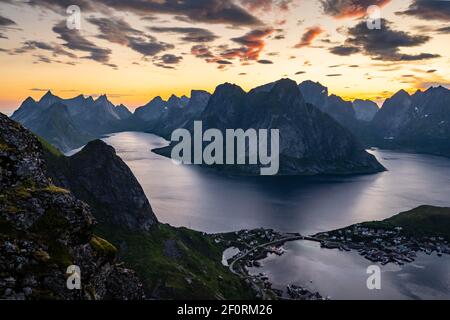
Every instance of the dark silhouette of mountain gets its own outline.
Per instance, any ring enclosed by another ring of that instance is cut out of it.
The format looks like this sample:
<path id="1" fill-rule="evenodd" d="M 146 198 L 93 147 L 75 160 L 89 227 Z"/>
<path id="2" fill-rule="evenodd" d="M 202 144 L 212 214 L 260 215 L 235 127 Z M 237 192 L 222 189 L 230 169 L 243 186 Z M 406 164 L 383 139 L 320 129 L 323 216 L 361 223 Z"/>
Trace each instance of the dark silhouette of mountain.
<path id="1" fill-rule="evenodd" d="M 218 86 L 209 101 L 200 118 L 203 122 L 203 129 L 216 128 L 222 131 L 226 129 L 279 129 L 280 135 L 280 169 L 279 174 L 286 175 L 343 174 L 370 173 L 385 170 L 372 155 L 368 154 L 353 136 L 349 130 L 341 126 L 337 122 L 314 106 L 306 102 L 296 83 L 288 79 L 283 79 L 263 88 L 259 87 L 247 93 L 238 86 L 229 83 Z M 255 174 L 259 173 L 259 166 L 224 166 L 218 168 L 236 173 Z M 155 150 L 166 156 L 170 154 L 171 147 Z M 193 124 L 187 127 L 192 130 Z"/>
<path id="2" fill-rule="evenodd" d="M 367 122 L 371 122 L 379 110 L 379 109 L 378 105 L 374 102 L 370 100 L 365 100 L 357 99 L 353 101 L 353 107 L 355 111 L 356 117 L 359 120 Z"/>
<path id="3" fill-rule="evenodd" d="M 116 154 L 114 148 L 99 140 L 90 141 L 80 152 L 70 157 L 54 156 L 51 153 L 47 154 L 48 172 L 56 185 L 70 190 L 80 199 L 90 204 L 95 213 L 96 218 L 103 224 L 110 224 L 125 227 L 131 230 L 143 230 L 148 231 L 158 221 L 155 216 L 142 188 L 128 167 Z"/>
<path id="4" fill-rule="evenodd" d="M 159 97 L 155 98 L 146 105 L 137 109 L 129 122 L 129 127 L 142 130 L 147 132 L 156 134 L 170 140 L 171 133 L 176 129 L 184 127 L 194 119 L 199 118 L 207 104 L 210 96 L 208 92 L 200 90 L 191 90 L 191 99 L 184 96 L 180 98 L 173 95 L 166 101 Z"/>
<path id="5" fill-rule="evenodd" d="M 402 90 L 398 92 L 391 98 L 386 100 L 383 106 L 377 114 L 372 122 L 372 128 L 373 134 L 377 137 L 376 144 L 382 147 L 389 148 L 402 149 L 417 152 L 429 153 L 439 155 L 450 156 L 450 90 L 440 86 L 438 87 L 432 87 L 425 91 L 417 91 L 413 96 Z"/>
<path id="6" fill-rule="evenodd" d="M 328 95 L 328 88 L 318 83 L 310 81 L 305 81 L 298 85 L 305 100 L 305 101 L 315 106 L 332 117 L 342 125 L 351 129 L 357 121 L 356 114 L 352 103 L 344 100 L 340 97 L 335 95 Z"/>
<path id="7" fill-rule="evenodd" d="M 88 142 L 104 134 L 119 131 L 120 127 L 121 121 L 127 119 L 131 116 L 131 112 L 123 105 L 116 107 L 111 103 L 105 95 L 101 96 L 96 100 L 91 97 L 86 98 L 82 95 L 69 99 L 63 99 L 54 95 L 49 91 L 37 102 L 31 98 L 27 98 L 22 104 L 19 109 L 14 112 L 11 118 L 19 122 L 64 152 L 79 148 Z"/>

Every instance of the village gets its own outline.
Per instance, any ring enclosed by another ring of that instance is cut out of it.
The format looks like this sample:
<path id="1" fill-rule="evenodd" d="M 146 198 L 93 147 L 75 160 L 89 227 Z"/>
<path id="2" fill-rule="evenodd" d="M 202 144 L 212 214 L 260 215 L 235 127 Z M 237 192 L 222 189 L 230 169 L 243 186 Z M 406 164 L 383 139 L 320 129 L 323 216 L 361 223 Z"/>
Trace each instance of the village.
<path id="1" fill-rule="evenodd" d="M 266 258 L 269 254 L 282 255 L 285 251 L 282 246 L 287 242 L 301 240 L 314 240 L 311 238 L 305 237 L 297 233 L 280 233 L 273 230 L 261 229 L 245 230 L 231 233 L 214 235 L 214 242 L 219 243 L 232 250 L 235 254 L 229 257 L 225 257 L 223 264 L 229 267 L 230 271 L 244 279 L 246 283 L 252 286 L 257 293 L 258 298 L 265 299 L 298 300 L 325 300 L 318 292 L 311 292 L 306 288 L 292 284 L 287 286 L 286 291 L 280 290 L 272 287 L 268 277 L 263 273 L 251 275 L 248 268 L 256 267 L 260 267 L 260 261 Z"/>
<path id="2" fill-rule="evenodd" d="M 413 262 L 417 256 L 418 251 L 430 255 L 435 254 L 439 257 L 445 254 L 450 254 L 450 244 L 444 237 L 420 236 L 413 237 L 404 232 L 401 227 L 389 228 L 372 227 L 362 224 L 358 224 L 344 229 L 320 233 L 312 236 L 303 236 L 297 233 L 282 233 L 266 229 L 244 230 L 229 233 L 212 235 L 215 242 L 226 248 L 222 263 L 229 268 L 231 272 L 239 276 L 257 292 L 257 297 L 263 299 L 300 300 L 326 300 L 330 297 L 324 297 L 317 292 L 313 292 L 302 286 L 290 284 L 283 290 L 273 288 L 268 276 L 264 273 L 250 274 L 249 269 L 261 267 L 261 260 L 265 259 L 269 254 L 284 255 L 283 245 L 291 241 L 306 240 L 320 242 L 322 248 L 331 249 L 337 249 L 341 251 L 356 251 L 362 256 L 370 261 L 384 265 L 391 263 L 402 265 Z"/>
<path id="3" fill-rule="evenodd" d="M 389 263 L 394 263 L 398 265 L 402 265 L 413 262 L 417 256 L 417 252 L 423 252 L 429 255 L 434 253 L 439 257 L 445 254 L 450 254 L 450 245 L 447 240 L 442 237 L 422 236 L 413 237 L 404 232 L 402 227 L 386 228 L 372 227 L 358 224 L 344 229 L 328 232 L 320 233 L 314 236 L 321 241 L 321 246 L 325 248 L 334 249 L 345 251 L 357 250 L 360 255 L 371 261 L 385 265 Z"/>

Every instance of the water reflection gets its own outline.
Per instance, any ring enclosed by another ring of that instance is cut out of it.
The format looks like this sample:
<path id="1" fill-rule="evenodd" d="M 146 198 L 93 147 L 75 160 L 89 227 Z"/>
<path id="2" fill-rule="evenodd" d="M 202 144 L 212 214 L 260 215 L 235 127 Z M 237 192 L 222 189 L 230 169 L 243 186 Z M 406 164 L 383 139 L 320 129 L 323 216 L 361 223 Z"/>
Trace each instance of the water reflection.
<path id="1" fill-rule="evenodd" d="M 177 226 L 186 226 L 199 230 L 210 232 L 220 232 L 246 228 L 267 227 L 281 230 L 308 234 L 345 226 L 361 221 L 382 219 L 423 204 L 450 206 L 450 160 L 445 158 L 423 155 L 378 151 L 373 152 L 390 171 L 378 174 L 346 177 L 319 177 L 313 178 L 291 177 L 229 177 L 191 166 L 177 166 L 170 160 L 153 153 L 149 150 L 168 144 L 164 139 L 149 134 L 134 132 L 126 132 L 113 135 L 105 140 L 116 148 L 117 152 L 131 168 L 143 187 L 161 221 Z"/>

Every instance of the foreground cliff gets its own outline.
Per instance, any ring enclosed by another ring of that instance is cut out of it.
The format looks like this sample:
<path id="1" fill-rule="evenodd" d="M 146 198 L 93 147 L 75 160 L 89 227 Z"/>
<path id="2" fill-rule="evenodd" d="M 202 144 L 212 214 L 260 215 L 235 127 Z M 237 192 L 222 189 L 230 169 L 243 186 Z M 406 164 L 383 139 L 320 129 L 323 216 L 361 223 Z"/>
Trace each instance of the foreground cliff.
<path id="1" fill-rule="evenodd" d="M 143 190 L 129 168 L 116 154 L 115 149 L 98 140 L 90 143 L 80 152 L 71 157 L 66 157 L 44 142 L 45 155 L 47 171 L 56 185 L 70 189 L 77 197 L 90 205 L 93 214 L 99 222 L 96 228 L 96 233 L 110 240 L 118 249 L 118 253 L 128 266 L 132 267 L 143 281 L 144 288 L 148 297 L 159 299 L 246 299 L 255 298 L 254 292 L 241 280 L 221 264 L 222 253 L 226 248 L 216 242 L 208 235 L 184 228 L 176 228 L 158 223 L 157 219 Z"/>
<path id="2" fill-rule="evenodd" d="M 22 299 L 140 299 L 145 297 L 160 299 L 255 299 L 255 294 L 248 285 L 221 264 L 222 253 L 225 248 L 208 235 L 183 228 L 174 228 L 158 222 L 142 189 L 130 170 L 116 154 L 113 148 L 100 141 L 91 142 L 78 154 L 68 158 L 45 141 L 37 138 L 17 123 L 0 114 L 0 294 L 0 298 Z M 71 291 L 66 288 L 66 268 L 71 265 L 78 265 L 81 269 L 82 291 Z M 129 267 L 133 267 L 136 273 L 116 263 L 117 256 Z"/>
<path id="3" fill-rule="evenodd" d="M 37 139 L 29 131 L 0 113 L 0 273 L 0 299 L 141 299 L 145 297 L 141 283 L 133 271 L 124 268 L 116 263 L 116 248 L 108 242 L 94 234 L 95 221 L 88 206 L 67 190 L 55 187 L 45 175 L 42 148 Z M 80 267 L 82 285 L 81 290 L 68 290 L 66 284 L 66 270 L 69 265 L 76 265 Z"/>

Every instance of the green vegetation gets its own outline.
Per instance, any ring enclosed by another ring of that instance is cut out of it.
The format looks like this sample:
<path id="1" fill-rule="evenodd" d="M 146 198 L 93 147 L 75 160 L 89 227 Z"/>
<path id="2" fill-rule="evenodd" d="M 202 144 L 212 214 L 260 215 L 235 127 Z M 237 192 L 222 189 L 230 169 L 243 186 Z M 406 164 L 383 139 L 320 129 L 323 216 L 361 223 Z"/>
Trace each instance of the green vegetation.
<path id="1" fill-rule="evenodd" d="M 5 151 L 11 150 L 12 149 L 1 136 L 0 138 L 0 151 L 4 150 Z"/>
<path id="2" fill-rule="evenodd" d="M 102 256 L 107 257 L 112 259 L 116 256 L 117 252 L 117 248 L 107 241 L 106 240 L 95 235 L 94 234 L 90 241 L 90 244 L 95 251 Z"/>
<path id="3" fill-rule="evenodd" d="M 49 143 L 44 139 L 41 137 L 36 135 L 37 138 L 41 144 L 42 148 L 43 148 L 44 152 L 48 152 L 50 154 L 55 157 L 60 157 L 64 156 L 62 152 L 60 151 L 55 147 Z"/>
<path id="4" fill-rule="evenodd" d="M 363 226 L 378 229 L 391 229 L 395 227 L 402 227 L 404 233 L 414 236 L 440 236 L 450 240 L 450 208 L 427 206 L 421 206 L 410 211 L 404 212 L 382 221 L 368 222 L 362 224 Z"/>
<path id="5" fill-rule="evenodd" d="M 125 249 L 121 253 L 121 258 L 128 266 L 136 271 L 144 283 L 146 290 L 150 295 L 165 299 L 239 299 L 254 298 L 253 292 L 236 276 L 221 264 L 222 253 L 224 248 L 214 243 L 210 237 L 199 232 L 183 228 L 176 228 L 160 224 L 153 227 L 149 233 L 142 232 L 128 231 L 114 227 L 106 228 L 102 226 L 97 232 L 118 247 L 122 245 Z"/>
<path id="6" fill-rule="evenodd" d="M 47 187 L 41 190 L 43 191 L 53 193 L 62 193 L 67 194 L 71 192 L 67 190 L 53 185 L 51 185 Z"/>

